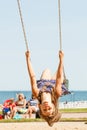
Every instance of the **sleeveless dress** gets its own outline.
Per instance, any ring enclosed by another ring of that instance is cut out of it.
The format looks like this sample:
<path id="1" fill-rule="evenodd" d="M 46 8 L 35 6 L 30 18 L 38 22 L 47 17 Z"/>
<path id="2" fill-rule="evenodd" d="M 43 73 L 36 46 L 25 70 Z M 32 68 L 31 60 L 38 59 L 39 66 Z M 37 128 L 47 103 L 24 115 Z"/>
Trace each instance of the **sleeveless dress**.
<path id="1" fill-rule="evenodd" d="M 58 108 L 59 104 L 58 99 L 54 90 L 55 90 L 55 86 L 56 80 L 46 80 L 40 79 L 42 80 L 37 80 L 37 86 L 40 91 L 39 90 L 39 94 L 37 98 L 39 102 L 40 105 L 41 103 L 41 95 L 43 92 L 47 92 L 51 93 L 51 98 L 52 102 L 55 106 L 55 111 L 52 116 L 43 116 L 41 113 L 41 111 L 39 111 L 41 117 L 46 120 L 50 127 L 51 126 L 52 126 L 54 122 L 58 122 L 61 116 L 61 115 Z M 70 93 L 65 86 L 65 84 L 61 84 L 62 86 L 62 95 L 65 95 Z"/>
<path id="2" fill-rule="evenodd" d="M 42 80 L 37 80 L 37 86 L 41 92 L 42 91 L 51 92 L 52 88 L 55 87 L 56 80 L 46 80 L 40 79 Z M 67 88 L 66 89 L 64 82 L 62 85 L 61 83 L 62 91 L 62 95 L 70 94 L 70 90 L 69 92 Z M 44 90 L 43 86 L 46 86 Z"/>
<path id="3" fill-rule="evenodd" d="M 56 94 L 54 90 L 55 90 L 55 86 L 56 80 L 48 80 L 40 79 L 42 80 L 37 80 L 37 86 L 40 91 L 39 90 L 39 94 L 38 97 L 37 97 L 40 104 L 41 104 L 41 96 L 43 92 L 47 92 L 51 93 L 52 102 L 57 106 L 56 102 L 57 104 L 57 99 Z M 61 84 L 62 86 L 61 85 L 62 89 L 62 95 L 70 94 L 70 90 L 69 92 L 68 90 L 65 86 L 65 84 Z"/>

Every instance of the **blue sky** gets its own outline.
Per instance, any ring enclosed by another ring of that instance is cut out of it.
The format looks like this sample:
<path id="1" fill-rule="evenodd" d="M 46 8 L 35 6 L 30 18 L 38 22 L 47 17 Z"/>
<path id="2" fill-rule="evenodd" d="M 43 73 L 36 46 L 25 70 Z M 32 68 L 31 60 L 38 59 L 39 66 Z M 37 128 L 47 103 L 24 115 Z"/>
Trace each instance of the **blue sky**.
<path id="1" fill-rule="evenodd" d="M 26 30 L 29 48 L 31 52 L 31 59 L 33 66 L 37 78 L 38 80 L 43 69 L 47 68 L 51 69 L 53 74 L 56 71 L 58 63 L 59 40 L 58 21 L 58 1 L 56 0 L 21 0 L 21 3 L 24 21 Z M 3 0 L 0 4 L 0 90 L 30 90 L 30 84 L 26 65 L 25 54 L 26 49 L 23 35 L 20 20 L 18 9 L 17 2 L 16 0 L 8 0 L 10 1 Z M 66 75 L 69 80 L 69 85 L 70 90 L 87 90 L 87 58 L 86 60 L 87 52 L 87 0 L 61 0 L 61 4 L 62 26 L 62 38 L 63 50 L 65 55 L 64 60 L 64 64 Z"/>

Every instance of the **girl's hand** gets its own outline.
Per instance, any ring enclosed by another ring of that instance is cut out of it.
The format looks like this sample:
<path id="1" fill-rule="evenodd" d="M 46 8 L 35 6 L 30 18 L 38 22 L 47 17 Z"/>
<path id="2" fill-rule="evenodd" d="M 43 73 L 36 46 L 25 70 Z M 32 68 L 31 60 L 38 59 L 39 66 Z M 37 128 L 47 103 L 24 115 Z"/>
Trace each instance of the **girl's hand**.
<path id="1" fill-rule="evenodd" d="M 61 51 L 59 51 L 59 56 L 60 60 L 63 60 L 64 57 L 64 53 Z"/>
<path id="2" fill-rule="evenodd" d="M 28 50 L 26 53 L 25 51 L 26 58 L 30 58 L 30 52 Z"/>

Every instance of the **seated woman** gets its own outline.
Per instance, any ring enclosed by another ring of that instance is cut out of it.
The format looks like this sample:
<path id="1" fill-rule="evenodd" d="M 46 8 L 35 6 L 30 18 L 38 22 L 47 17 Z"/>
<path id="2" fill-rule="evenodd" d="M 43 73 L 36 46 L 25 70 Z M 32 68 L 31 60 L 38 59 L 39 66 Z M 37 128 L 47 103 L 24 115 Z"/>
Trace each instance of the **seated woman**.
<path id="1" fill-rule="evenodd" d="M 41 76 L 40 80 L 37 81 L 35 75 L 34 71 L 33 70 L 30 58 L 30 53 L 28 50 L 26 53 L 26 59 L 28 71 L 30 79 L 32 91 L 33 95 L 38 99 L 39 103 L 39 108 L 40 116 L 45 119 L 50 126 L 52 126 L 54 122 L 56 122 L 60 119 L 61 115 L 59 112 L 58 107 L 58 100 L 60 96 L 68 91 L 64 86 L 63 81 L 63 59 L 64 55 L 62 51 L 59 51 L 59 63 L 57 71 L 54 76 L 51 76 L 50 71 L 51 70 L 47 69 L 44 71 L 43 72 Z M 63 87 L 63 92 L 62 90 Z"/>
<path id="2" fill-rule="evenodd" d="M 18 100 L 15 102 L 16 106 L 13 110 L 13 118 L 15 116 L 17 112 L 22 114 L 26 113 L 27 109 L 26 108 L 26 99 L 25 99 L 23 94 L 21 93 L 19 94 L 18 95 Z"/>
<path id="3" fill-rule="evenodd" d="M 26 99 L 24 98 L 24 94 L 20 93 L 18 95 L 18 100 L 16 102 L 16 106 L 19 108 L 25 108 L 26 106 Z"/>

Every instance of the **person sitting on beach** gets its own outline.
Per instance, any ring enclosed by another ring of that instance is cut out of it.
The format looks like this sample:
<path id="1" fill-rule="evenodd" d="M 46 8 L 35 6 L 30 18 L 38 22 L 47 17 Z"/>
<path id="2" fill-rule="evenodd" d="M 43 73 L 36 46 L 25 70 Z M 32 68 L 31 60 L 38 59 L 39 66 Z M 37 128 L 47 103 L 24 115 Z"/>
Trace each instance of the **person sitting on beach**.
<path id="1" fill-rule="evenodd" d="M 18 100 L 16 102 L 16 106 L 19 108 L 25 108 L 26 106 L 26 100 L 23 93 L 20 93 L 16 96 L 18 96 Z"/>
<path id="2" fill-rule="evenodd" d="M 18 96 L 18 100 L 15 102 L 16 106 L 13 110 L 13 118 L 15 116 L 17 112 L 21 114 L 22 114 L 26 113 L 27 109 L 26 108 L 26 100 L 24 96 L 24 94 L 20 93 L 16 96 Z"/>
<path id="3" fill-rule="evenodd" d="M 51 76 L 50 71 L 49 69 L 44 70 L 41 76 L 40 80 L 37 81 L 35 75 L 35 74 L 33 70 L 30 58 L 30 52 L 28 51 L 24 54 L 26 54 L 26 59 L 28 71 L 30 79 L 32 91 L 33 95 L 38 99 L 39 103 L 39 108 L 40 116 L 46 120 L 50 127 L 51 126 L 52 126 L 54 122 L 56 122 L 60 119 L 61 115 L 59 112 L 58 107 L 58 100 L 60 96 L 68 91 L 65 87 L 63 83 L 63 59 L 64 55 L 62 51 L 59 51 L 59 63 L 57 71 L 54 76 Z"/>
<path id="4" fill-rule="evenodd" d="M 39 109 L 38 104 L 38 100 L 34 97 L 36 96 L 32 95 L 32 98 L 28 101 L 26 105 L 28 110 L 27 110 L 26 114 L 29 114 L 29 118 L 33 118 L 32 117 L 33 112 L 36 116 L 37 117 Z M 39 117 L 39 116 L 38 115 L 38 117 Z"/>
<path id="5" fill-rule="evenodd" d="M 9 98 L 11 99 L 6 100 L 3 105 L 3 110 L 2 111 L 5 119 L 7 119 L 12 118 L 14 107 L 15 109 L 16 105 L 14 101 L 14 98 Z"/>

